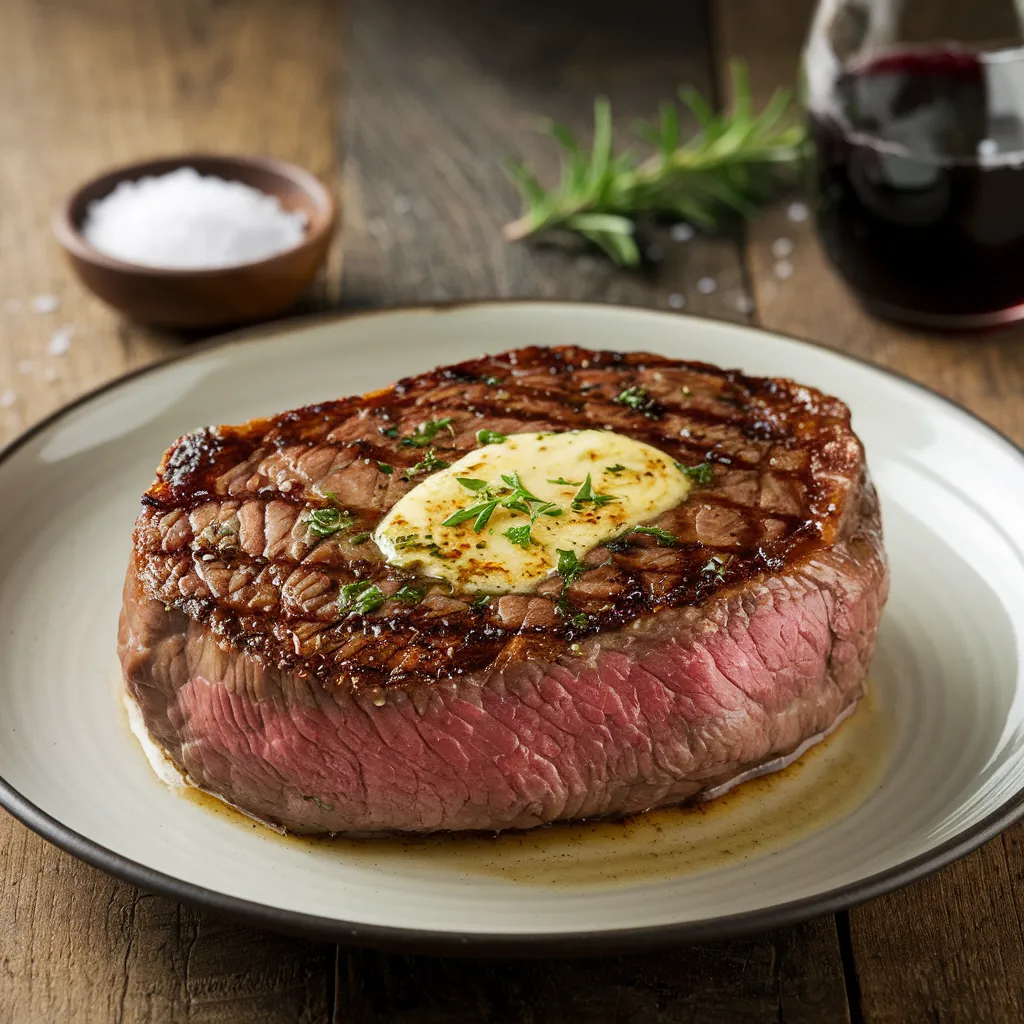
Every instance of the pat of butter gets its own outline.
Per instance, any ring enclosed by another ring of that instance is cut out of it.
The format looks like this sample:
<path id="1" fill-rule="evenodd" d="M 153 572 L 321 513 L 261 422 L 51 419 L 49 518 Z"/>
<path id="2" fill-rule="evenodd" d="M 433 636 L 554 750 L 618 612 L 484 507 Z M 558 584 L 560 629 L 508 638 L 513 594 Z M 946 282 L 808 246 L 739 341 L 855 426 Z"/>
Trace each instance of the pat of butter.
<path id="1" fill-rule="evenodd" d="M 594 547 L 680 504 L 687 496 L 691 483 L 667 455 L 647 444 L 609 431 L 585 430 L 572 432 L 510 435 L 503 443 L 485 444 L 405 493 L 378 526 L 373 537 L 391 565 L 414 569 L 424 575 L 450 581 L 457 590 L 490 593 L 529 592 L 556 570 L 559 550 L 572 552 L 581 560 Z M 455 525 L 441 525 L 458 512 L 510 496 L 512 489 L 503 478 L 515 475 L 537 502 L 526 502 L 534 512 L 546 501 L 561 514 L 529 514 L 497 505 L 479 532 L 475 516 Z M 593 494 L 615 500 L 574 501 L 589 474 Z M 484 482 L 489 493 L 478 484 L 464 485 L 458 478 Z"/>

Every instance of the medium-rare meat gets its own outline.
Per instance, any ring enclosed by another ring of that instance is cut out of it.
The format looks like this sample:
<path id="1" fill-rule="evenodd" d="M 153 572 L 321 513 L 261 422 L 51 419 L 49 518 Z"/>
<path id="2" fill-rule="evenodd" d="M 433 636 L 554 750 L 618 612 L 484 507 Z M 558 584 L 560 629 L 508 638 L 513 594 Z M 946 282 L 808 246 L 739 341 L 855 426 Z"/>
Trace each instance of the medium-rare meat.
<path id="1" fill-rule="evenodd" d="M 149 736 L 188 781 L 269 824 L 302 833 L 526 828 L 562 819 L 628 814 L 721 791 L 732 780 L 780 763 L 831 728 L 861 697 L 888 583 L 878 505 L 845 404 L 805 386 L 647 354 L 530 347 L 438 369 L 364 396 L 336 400 L 236 426 L 209 427 L 180 438 L 166 453 L 136 522 L 118 637 L 126 689 Z M 373 532 L 403 495 L 493 436 L 595 429 L 643 441 L 669 456 L 693 484 L 686 499 L 629 533 L 609 538 L 532 591 L 486 595 L 386 561 Z"/>

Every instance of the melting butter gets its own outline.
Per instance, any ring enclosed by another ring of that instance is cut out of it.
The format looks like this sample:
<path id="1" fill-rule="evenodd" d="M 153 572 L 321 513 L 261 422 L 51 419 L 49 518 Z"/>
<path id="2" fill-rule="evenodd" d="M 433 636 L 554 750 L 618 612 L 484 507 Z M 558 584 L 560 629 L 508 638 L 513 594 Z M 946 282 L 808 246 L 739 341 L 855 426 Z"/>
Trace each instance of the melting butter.
<path id="1" fill-rule="evenodd" d="M 490 593 L 529 592 L 556 571 L 560 551 L 569 551 L 581 560 L 592 548 L 675 507 L 686 499 L 691 482 L 666 454 L 649 445 L 611 431 L 585 430 L 569 432 L 516 434 L 474 450 L 444 470 L 434 473 L 402 497 L 378 526 L 373 537 L 390 564 L 451 582 L 457 589 Z M 451 517 L 498 500 L 485 523 L 476 515 L 455 523 Z M 521 500 L 519 508 L 504 508 L 499 502 L 512 497 L 514 479 L 532 498 Z"/>

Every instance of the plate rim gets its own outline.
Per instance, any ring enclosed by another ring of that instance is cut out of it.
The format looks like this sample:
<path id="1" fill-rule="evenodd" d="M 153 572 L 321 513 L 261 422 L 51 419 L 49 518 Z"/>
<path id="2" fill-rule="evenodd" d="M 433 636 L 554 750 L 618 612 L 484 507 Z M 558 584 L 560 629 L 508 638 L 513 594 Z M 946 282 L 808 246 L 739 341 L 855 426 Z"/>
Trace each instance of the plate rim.
<path id="1" fill-rule="evenodd" d="M 114 851 L 76 831 L 37 806 L 0 775 L 0 806 L 42 838 L 81 860 L 131 884 L 199 909 L 207 909 L 241 923 L 323 941 L 412 953 L 502 957 L 606 955 L 735 938 L 795 925 L 810 919 L 848 909 L 922 879 L 970 853 L 1024 817 L 1024 785 L 980 821 L 928 851 L 864 878 L 814 895 L 735 914 L 674 923 L 628 928 L 539 933 L 493 933 L 440 931 L 348 921 L 278 907 L 211 889 L 157 870 Z M 977 414 L 934 389 L 892 369 L 816 341 L 754 325 L 622 304 L 521 298 L 416 303 L 364 309 L 334 311 L 284 319 L 231 331 L 195 344 L 167 358 L 127 372 L 81 394 L 25 430 L 0 449 L 0 467 L 31 440 L 79 408 L 142 377 L 219 349 L 309 328 L 369 317 L 408 313 L 449 313 L 465 309 L 538 306 L 566 309 L 612 310 L 731 327 L 808 346 L 905 383 L 976 421 L 1024 460 L 1024 448 Z"/>

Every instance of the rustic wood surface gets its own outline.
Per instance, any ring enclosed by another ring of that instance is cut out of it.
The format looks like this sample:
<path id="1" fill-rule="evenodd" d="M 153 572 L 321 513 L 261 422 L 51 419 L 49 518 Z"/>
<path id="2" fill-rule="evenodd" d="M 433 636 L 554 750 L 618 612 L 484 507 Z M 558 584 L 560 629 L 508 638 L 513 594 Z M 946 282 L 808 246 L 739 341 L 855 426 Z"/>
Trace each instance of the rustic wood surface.
<path id="1" fill-rule="evenodd" d="M 616 273 L 592 255 L 506 245 L 499 226 L 516 213 L 515 195 L 499 166 L 504 155 L 518 152 L 549 172 L 552 152 L 535 129 L 541 116 L 553 115 L 585 133 L 593 94 L 606 91 L 625 126 L 686 80 L 715 95 L 730 55 L 747 59 L 760 94 L 794 77 L 810 0 L 646 0 L 641 6 L 581 0 L 524 0 L 511 6 L 460 0 L 176 0 L 0 0 L 0 440 L 9 438 L 69 398 L 129 368 L 179 350 L 182 340 L 123 323 L 81 291 L 61 264 L 47 230 L 50 208 L 75 182 L 107 166 L 151 154 L 203 148 L 270 153 L 305 165 L 339 188 L 345 222 L 336 254 L 302 310 L 486 296 L 545 296 L 666 307 L 765 326 L 805 336 L 888 365 L 949 394 L 1024 443 L 1022 332 L 944 341 L 882 325 L 862 314 L 824 263 L 809 224 L 790 221 L 784 203 L 760 216 L 742 238 L 655 239 L 661 257 L 649 274 Z M 57 852 L 0 811 L 0 1022 L 237 1022 L 682 1022 L 1007 1021 L 1024 1019 L 1024 940 L 1019 922 L 1024 830 L 1015 828 L 961 863 L 916 886 L 849 912 L 777 933 L 643 956 L 596 960 L 488 963 L 350 950 L 266 935 L 141 892 Z M 778 278 L 770 244 L 780 236 L 794 239 L 793 278 Z M 75 330 L 67 355 L 49 355 L 47 341 L 65 324 Z M 31 299 L 45 294 L 60 301 L 52 313 L 35 312 Z M 717 282 L 714 294 L 701 294 L 696 283 L 705 276 Z"/>

